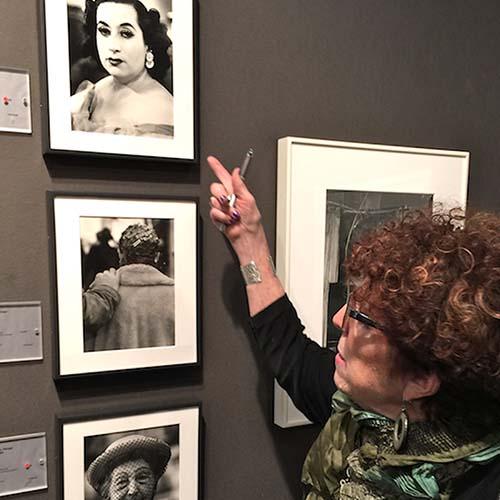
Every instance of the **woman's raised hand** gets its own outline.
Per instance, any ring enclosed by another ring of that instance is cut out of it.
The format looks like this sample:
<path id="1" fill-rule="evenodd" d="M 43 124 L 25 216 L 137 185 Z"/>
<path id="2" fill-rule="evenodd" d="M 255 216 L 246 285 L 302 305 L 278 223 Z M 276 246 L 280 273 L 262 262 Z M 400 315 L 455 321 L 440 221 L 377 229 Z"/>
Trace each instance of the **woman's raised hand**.
<path id="1" fill-rule="evenodd" d="M 262 229 L 261 222 L 261 216 L 253 196 L 247 188 L 240 176 L 240 168 L 235 168 L 231 173 L 223 166 L 217 158 L 210 155 L 207 159 L 208 164 L 219 181 L 210 185 L 211 196 L 210 201 L 211 206 L 210 215 L 212 221 L 218 228 L 222 230 L 237 252 L 241 245 L 250 244 L 252 239 L 256 237 Z M 230 203 L 233 195 L 234 202 Z"/>
<path id="2" fill-rule="evenodd" d="M 250 315 L 253 316 L 283 295 L 284 291 L 275 273 L 266 237 L 261 221 L 261 216 L 254 197 L 247 188 L 240 176 L 240 168 L 235 168 L 231 173 L 214 157 L 210 156 L 207 160 L 210 167 L 220 182 L 212 183 L 210 188 L 211 192 L 210 202 L 211 206 L 210 215 L 212 222 L 223 231 L 233 248 L 243 269 L 251 265 L 258 270 L 260 281 L 247 282 L 247 296 Z"/>

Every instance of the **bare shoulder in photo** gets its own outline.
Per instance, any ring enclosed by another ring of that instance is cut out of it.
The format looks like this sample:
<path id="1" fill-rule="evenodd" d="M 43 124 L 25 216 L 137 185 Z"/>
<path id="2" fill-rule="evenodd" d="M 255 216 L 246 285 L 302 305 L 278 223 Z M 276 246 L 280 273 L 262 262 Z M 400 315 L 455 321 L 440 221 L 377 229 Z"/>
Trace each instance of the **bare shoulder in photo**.
<path id="1" fill-rule="evenodd" d="M 173 45 L 169 35 L 172 19 L 172 0 L 96 0 L 92 1 L 78 0 L 68 0 L 69 42 L 71 97 L 71 121 L 73 130 L 137 136 L 174 137 L 173 63 Z"/>
<path id="2" fill-rule="evenodd" d="M 199 46 L 198 19 L 199 3 L 195 0 L 41 0 L 43 8 L 47 93 L 43 95 L 44 127 L 43 144 L 44 154 L 76 154 L 107 157 L 164 160 L 185 165 L 197 163 L 199 159 L 199 87 L 198 50 Z M 168 163 L 156 163 L 161 168 L 169 168 Z"/>

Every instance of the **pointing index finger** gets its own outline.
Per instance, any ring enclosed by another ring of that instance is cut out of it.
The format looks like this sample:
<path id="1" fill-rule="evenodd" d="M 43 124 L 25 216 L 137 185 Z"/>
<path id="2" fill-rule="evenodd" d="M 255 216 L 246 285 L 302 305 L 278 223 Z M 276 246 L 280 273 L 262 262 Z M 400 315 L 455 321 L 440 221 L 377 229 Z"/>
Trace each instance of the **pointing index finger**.
<path id="1" fill-rule="evenodd" d="M 233 194 L 233 187 L 232 178 L 230 173 L 222 164 L 218 159 L 213 156 L 210 156 L 206 159 L 209 165 L 214 174 L 218 179 L 224 186 L 228 194 Z"/>

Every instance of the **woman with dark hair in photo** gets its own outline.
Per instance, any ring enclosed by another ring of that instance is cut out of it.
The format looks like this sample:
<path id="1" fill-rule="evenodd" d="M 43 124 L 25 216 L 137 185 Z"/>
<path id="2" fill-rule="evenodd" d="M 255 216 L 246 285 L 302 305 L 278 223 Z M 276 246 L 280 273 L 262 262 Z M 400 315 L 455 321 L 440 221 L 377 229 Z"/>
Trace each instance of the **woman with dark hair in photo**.
<path id="1" fill-rule="evenodd" d="M 260 213 L 254 198 L 240 177 L 238 168 L 229 173 L 218 160 L 210 156 L 207 161 L 220 182 L 211 184 L 211 219 L 224 233 L 238 257 L 245 283 L 254 336 L 280 384 L 288 393 L 299 410 L 323 428 L 304 461 L 302 479 L 305 500 L 360 500 L 429 499 L 444 500 L 498 500 L 500 491 L 500 215 L 479 213 L 465 217 L 458 210 L 438 213 L 409 212 L 400 220 L 386 223 L 361 237 L 343 266 L 350 286 L 346 303 L 331 319 L 342 331 L 336 352 L 321 347 L 303 334 L 304 328 L 274 271 Z M 304 262 L 304 274 L 312 263 Z"/>
<path id="2" fill-rule="evenodd" d="M 155 9 L 147 10 L 143 3 L 138 0 L 87 0 L 84 25 L 88 48 L 95 67 L 94 73 L 106 75 L 96 82 L 85 80 L 79 83 L 77 90 L 71 98 L 72 130 L 87 131 L 131 135 L 164 136 L 173 136 L 173 97 L 163 83 L 171 63 L 167 50 L 171 44 L 164 26 L 160 21 L 160 13 Z M 85 69 L 72 67 L 72 80 L 81 79 Z"/>

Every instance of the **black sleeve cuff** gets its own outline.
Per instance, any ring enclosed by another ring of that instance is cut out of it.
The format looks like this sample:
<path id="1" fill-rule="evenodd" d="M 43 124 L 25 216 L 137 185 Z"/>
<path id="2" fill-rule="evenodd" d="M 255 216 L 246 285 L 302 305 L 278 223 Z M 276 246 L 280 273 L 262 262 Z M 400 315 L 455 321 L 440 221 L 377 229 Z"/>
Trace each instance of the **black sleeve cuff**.
<path id="1" fill-rule="evenodd" d="M 266 324 L 273 321 L 284 313 L 295 308 L 286 294 L 276 300 L 264 309 L 258 313 L 249 320 L 251 328 L 254 330 L 260 328 Z"/>

